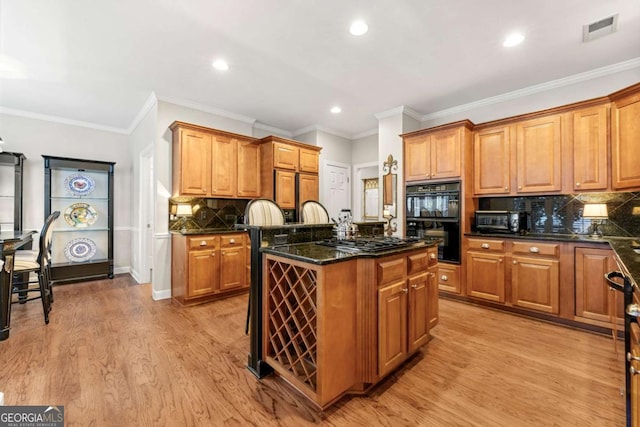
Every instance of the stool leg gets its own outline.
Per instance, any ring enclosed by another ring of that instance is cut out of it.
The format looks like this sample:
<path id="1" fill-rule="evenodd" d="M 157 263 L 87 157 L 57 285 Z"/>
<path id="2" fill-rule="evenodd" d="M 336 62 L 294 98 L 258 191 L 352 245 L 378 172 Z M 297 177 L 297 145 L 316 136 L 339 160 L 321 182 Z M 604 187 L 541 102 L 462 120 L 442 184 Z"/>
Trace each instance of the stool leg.
<path id="1" fill-rule="evenodd" d="M 44 272 L 40 272 L 38 275 L 39 286 L 40 290 L 43 309 L 45 323 L 48 324 L 49 322 L 50 300 L 49 299 L 48 283 L 47 285 Z"/>

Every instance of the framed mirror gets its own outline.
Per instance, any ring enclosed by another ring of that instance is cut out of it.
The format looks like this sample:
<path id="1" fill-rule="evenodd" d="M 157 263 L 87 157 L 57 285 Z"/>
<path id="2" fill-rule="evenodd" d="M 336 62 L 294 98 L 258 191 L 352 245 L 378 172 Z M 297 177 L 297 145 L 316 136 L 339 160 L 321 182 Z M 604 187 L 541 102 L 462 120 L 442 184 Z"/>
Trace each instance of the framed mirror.
<path id="1" fill-rule="evenodd" d="M 383 218 L 387 219 L 386 234 L 390 237 L 397 229 L 397 225 L 393 221 L 397 216 L 397 172 L 398 167 L 397 162 L 398 161 L 393 159 L 391 153 L 383 164 L 383 213 Z"/>

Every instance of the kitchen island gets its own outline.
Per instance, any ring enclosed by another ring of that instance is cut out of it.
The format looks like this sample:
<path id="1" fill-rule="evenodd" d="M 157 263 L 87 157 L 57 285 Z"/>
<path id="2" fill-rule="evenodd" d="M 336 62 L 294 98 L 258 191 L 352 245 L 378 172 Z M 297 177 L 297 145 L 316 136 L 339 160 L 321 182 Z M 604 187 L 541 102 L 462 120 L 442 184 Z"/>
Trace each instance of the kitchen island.
<path id="1" fill-rule="evenodd" d="M 263 259 L 262 316 L 263 359 L 275 372 L 322 409 L 326 408 L 346 394 L 365 392 L 402 364 L 428 342 L 430 329 L 436 325 L 438 316 L 437 261 L 437 245 L 439 239 L 414 241 L 375 252 L 368 252 L 344 246 L 335 247 L 325 246 L 320 242 L 281 245 L 262 248 Z"/>

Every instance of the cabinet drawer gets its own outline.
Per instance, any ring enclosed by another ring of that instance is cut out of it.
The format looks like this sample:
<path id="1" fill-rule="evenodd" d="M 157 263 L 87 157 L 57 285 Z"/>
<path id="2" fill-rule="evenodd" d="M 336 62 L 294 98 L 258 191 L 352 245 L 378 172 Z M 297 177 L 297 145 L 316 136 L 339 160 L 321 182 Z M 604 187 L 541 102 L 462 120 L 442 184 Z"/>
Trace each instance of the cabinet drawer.
<path id="1" fill-rule="evenodd" d="M 438 288 L 449 292 L 460 293 L 460 270 L 459 266 L 447 264 L 439 264 L 437 274 Z"/>
<path id="2" fill-rule="evenodd" d="M 235 234 L 231 235 L 220 235 L 220 241 L 221 247 L 225 248 L 234 247 L 241 247 L 244 242 L 244 235 L 240 234 Z"/>
<path id="3" fill-rule="evenodd" d="M 378 281 L 378 285 L 382 285 L 403 279 L 406 267 L 406 258 L 402 257 L 378 262 L 377 265 Z"/>
<path id="4" fill-rule="evenodd" d="M 505 240 L 478 239 L 474 238 L 469 238 L 468 240 L 469 250 L 492 251 L 497 251 L 504 252 L 505 248 Z"/>
<path id="5" fill-rule="evenodd" d="M 429 255 L 427 251 L 416 253 L 408 255 L 407 270 L 407 274 L 411 275 L 422 272 L 426 272 L 426 271 L 430 264 Z"/>
<path id="6" fill-rule="evenodd" d="M 206 249 L 216 248 L 218 241 L 218 236 L 202 236 L 198 237 L 188 237 L 188 246 L 189 250 L 198 249 L 203 249 L 208 248 Z"/>
<path id="7" fill-rule="evenodd" d="M 513 253 L 526 254 L 529 256 L 534 255 L 549 256 L 558 258 L 559 254 L 559 245 L 555 244 L 535 242 L 513 242 L 512 251 Z"/>

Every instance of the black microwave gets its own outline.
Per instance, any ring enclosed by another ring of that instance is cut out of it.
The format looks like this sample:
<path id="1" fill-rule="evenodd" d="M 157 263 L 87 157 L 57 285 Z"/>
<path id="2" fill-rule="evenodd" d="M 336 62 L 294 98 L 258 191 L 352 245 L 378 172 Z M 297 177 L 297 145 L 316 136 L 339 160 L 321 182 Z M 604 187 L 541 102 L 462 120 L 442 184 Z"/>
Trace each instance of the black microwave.
<path id="1" fill-rule="evenodd" d="M 520 233 L 528 230 L 528 216 L 527 212 L 519 211 L 485 210 L 475 211 L 475 227 L 478 232 L 484 232 Z"/>

